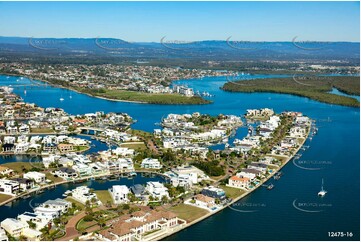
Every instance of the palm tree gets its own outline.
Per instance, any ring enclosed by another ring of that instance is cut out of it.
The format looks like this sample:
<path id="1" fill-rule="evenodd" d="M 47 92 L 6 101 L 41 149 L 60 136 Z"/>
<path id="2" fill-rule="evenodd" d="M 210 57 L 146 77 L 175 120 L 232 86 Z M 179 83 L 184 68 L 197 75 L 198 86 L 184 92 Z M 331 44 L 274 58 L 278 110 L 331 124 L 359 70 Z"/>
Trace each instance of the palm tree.
<path id="1" fill-rule="evenodd" d="M 97 223 L 98 221 L 98 224 L 101 228 L 105 226 L 106 225 L 106 221 L 102 216 L 98 219 Z"/>

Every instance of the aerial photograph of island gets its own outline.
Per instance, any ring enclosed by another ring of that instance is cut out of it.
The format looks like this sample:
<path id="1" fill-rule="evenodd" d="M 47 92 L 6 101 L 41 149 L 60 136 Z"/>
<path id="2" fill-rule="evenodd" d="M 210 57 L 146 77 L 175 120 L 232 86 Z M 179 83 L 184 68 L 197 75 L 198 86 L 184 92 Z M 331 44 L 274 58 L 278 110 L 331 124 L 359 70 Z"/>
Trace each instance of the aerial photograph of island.
<path id="1" fill-rule="evenodd" d="M 0 241 L 345 241 L 360 241 L 360 1 L 355 1 L 227 1 L 112 1 L 108 2 L 94 1 L 0 1 Z"/>

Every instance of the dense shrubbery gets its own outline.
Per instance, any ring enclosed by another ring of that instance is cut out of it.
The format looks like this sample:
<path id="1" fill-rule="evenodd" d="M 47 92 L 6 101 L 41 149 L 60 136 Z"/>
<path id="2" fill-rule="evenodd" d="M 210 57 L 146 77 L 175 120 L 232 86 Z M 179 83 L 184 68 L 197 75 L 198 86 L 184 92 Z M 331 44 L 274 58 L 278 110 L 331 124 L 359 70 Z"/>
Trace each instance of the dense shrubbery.
<path id="1" fill-rule="evenodd" d="M 334 104 L 357 107 L 359 106 L 359 102 L 353 98 L 329 93 L 332 89 L 334 87 L 343 92 L 350 94 L 359 95 L 360 93 L 360 81 L 359 77 L 353 77 L 347 76 L 340 77 L 330 76 L 328 77 L 302 78 L 303 77 L 287 78 L 283 78 L 259 79 L 243 81 L 231 82 L 226 83 L 222 88 L 227 91 L 236 92 L 269 92 L 291 94 L 310 98 L 317 101 Z"/>
<path id="2" fill-rule="evenodd" d="M 225 174 L 224 169 L 222 166 L 219 166 L 219 161 L 215 160 L 207 162 L 199 162 L 193 163 L 193 165 L 205 172 L 207 175 L 212 176 L 218 176 L 223 175 Z"/>

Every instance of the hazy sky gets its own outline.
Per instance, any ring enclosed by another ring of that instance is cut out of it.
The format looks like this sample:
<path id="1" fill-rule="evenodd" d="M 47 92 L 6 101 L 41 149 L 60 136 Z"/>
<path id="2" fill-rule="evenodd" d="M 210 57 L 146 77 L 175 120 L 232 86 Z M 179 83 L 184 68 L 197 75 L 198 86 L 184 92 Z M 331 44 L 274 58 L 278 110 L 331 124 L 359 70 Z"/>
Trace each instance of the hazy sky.
<path id="1" fill-rule="evenodd" d="M 159 42 L 164 35 L 169 40 L 187 41 L 198 40 L 224 40 L 231 36 L 233 40 L 268 41 L 290 41 L 297 35 L 299 40 L 342 41 L 359 41 L 360 32 L 359 17 L 359 2 L 33 2 L 0 2 L 0 36 L 47 37 L 78 37 L 82 38 L 109 37 L 119 38 L 128 41 L 152 41 Z"/>

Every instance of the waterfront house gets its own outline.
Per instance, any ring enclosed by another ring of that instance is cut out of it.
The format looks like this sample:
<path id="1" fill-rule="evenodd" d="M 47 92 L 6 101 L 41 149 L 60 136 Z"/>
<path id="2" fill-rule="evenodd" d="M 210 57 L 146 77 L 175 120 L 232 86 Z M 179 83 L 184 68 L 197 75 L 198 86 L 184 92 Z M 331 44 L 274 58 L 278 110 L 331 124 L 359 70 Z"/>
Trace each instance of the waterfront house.
<path id="1" fill-rule="evenodd" d="M 232 176 L 229 180 L 228 182 L 228 186 L 232 187 L 241 188 L 247 189 L 250 185 L 250 181 L 251 179 L 247 177 Z"/>
<path id="2" fill-rule="evenodd" d="M 121 172 L 129 172 L 134 171 L 134 167 L 133 162 L 131 158 L 120 158 L 114 163 L 118 163 L 120 173 Z"/>
<path id="3" fill-rule="evenodd" d="M 98 200 L 96 194 L 91 192 L 89 188 L 85 186 L 79 186 L 71 192 L 73 198 L 78 201 L 84 204 L 88 201 L 92 203 L 92 200 L 98 201 L 99 204 L 101 202 L 99 201 Z"/>
<path id="4" fill-rule="evenodd" d="M 3 194 L 15 196 L 19 191 L 20 190 L 20 186 L 18 182 L 16 181 L 4 179 L 0 179 L 0 194 Z"/>
<path id="5" fill-rule="evenodd" d="M 105 173 L 109 172 L 108 171 L 106 165 L 100 162 L 96 162 L 94 163 L 90 163 L 89 166 L 91 169 L 93 175 L 97 175 Z"/>
<path id="6" fill-rule="evenodd" d="M 125 203 L 129 202 L 128 195 L 130 192 L 130 191 L 127 186 L 123 185 L 114 185 L 109 191 L 112 197 L 114 204 L 118 204 Z"/>
<path id="7" fill-rule="evenodd" d="M 3 143 L 6 144 L 15 144 L 16 140 L 16 137 L 12 136 L 5 136 L 3 139 Z"/>
<path id="8" fill-rule="evenodd" d="M 63 144 L 58 144 L 58 150 L 62 153 L 66 153 L 75 151 L 74 150 L 74 146 L 73 144 L 69 144 L 61 143 Z"/>
<path id="9" fill-rule="evenodd" d="M 25 124 L 21 124 L 23 125 L 20 125 L 18 129 L 19 129 L 19 133 L 24 134 L 28 134 L 30 132 L 30 128 L 29 125 Z"/>
<path id="10" fill-rule="evenodd" d="M 46 207 L 58 210 L 60 210 L 62 214 L 67 212 L 70 207 L 71 209 L 72 203 L 68 201 L 63 199 L 58 198 L 54 200 L 48 200 L 41 205 L 41 207 Z"/>
<path id="11" fill-rule="evenodd" d="M 23 153 L 27 152 L 30 146 L 31 145 L 27 142 L 23 142 L 19 143 L 16 143 L 15 146 L 14 153 L 20 154 Z"/>
<path id="12" fill-rule="evenodd" d="M 274 115 L 274 111 L 272 109 L 266 108 L 262 108 L 264 109 L 250 109 L 246 110 L 246 116 L 252 117 L 253 116 L 261 116 L 266 117 Z"/>
<path id="13" fill-rule="evenodd" d="M 149 193 L 149 195 L 159 200 L 161 200 L 163 196 L 169 198 L 168 188 L 165 187 L 162 183 L 158 182 L 147 182 L 147 184 L 145 188 L 145 191 Z"/>
<path id="14" fill-rule="evenodd" d="M 19 183 L 20 191 L 22 191 L 23 192 L 28 190 L 34 187 L 34 180 L 23 178 L 12 178 L 14 179 L 10 179 Z"/>
<path id="15" fill-rule="evenodd" d="M 2 146 L 2 150 L 3 152 L 7 152 L 9 153 L 14 152 L 15 148 L 15 145 L 14 144 L 4 143 Z"/>
<path id="16" fill-rule="evenodd" d="M 43 217 L 47 219 L 49 220 L 47 221 L 51 221 L 56 218 L 60 217 L 61 213 L 61 210 L 56 208 L 53 208 L 45 206 L 39 206 L 35 208 L 34 209 L 34 213 L 38 215 L 39 217 Z"/>
<path id="17" fill-rule="evenodd" d="M 33 180 L 37 183 L 44 183 L 46 179 L 46 175 L 43 173 L 32 171 L 33 172 L 28 172 L 23 175 L 24 178 Z"/>
<path id="18" fill-rule="evenodd" d="M 297 126 L 293 126 L 292 128 L 291 126 L 290 133 L 289 131 L 291 137 L 304 137 L 306 134 L 306 129 L 305 127 Z"/>
<path id="19" fill-rule="evenodd" d="M 209 197 L 205 195 L 201 194 L 198 194 L 194 196 L 195 205 L 199 206 L 200 207 L 205 209 L 209 209 L 213 208 L 216 204 L 215 202 L 215 198 Z"/>
<path id="20" fill-rule="evenodd" d="M 74 165 L 74 161 L 73 160 L 66 157 L 59 157 L 58 162 L 58 164 L 64 167 L 72 167 Z M 55 158 L 57 158 L 56 156 Z"/>
<path id="21" fill-rule="evenodd" d="M 158 137 L 160 137 L 162 134 L 162 130 L 160 129 L 154 129 L 154 130 L 153 134 Z"/>
<path id="22" fill-rule="evenodd" d="M 50 221 L 51 223 L 51 219 L 47 217 L 34 213 L 28 212 L 26 212 L 17 216 L 17 220 L 22 221 L 20 222 L 28 223 L 30 222 L 35 224 L 37 230 L 39 230 L 46 226 Z"/>
<path id="23" fill-rule="evenodd" d="M 1 228 L 5 230 L 9 235 L 13 237 L 18 238 L 22 235 L 23 235 L 24 230 L 29 228 L 29 225 L 25 222 L 20 221 L 13 218 L 7 218 L 0 223 Z"/>
<path id="24" fill-rule="evenodd" d="M 300 125 L 309 123 L 310 119 L 308 117 L 304 116 L 299 116 L 295 118 L 295 123 Z"/>
<path id="25" fill-rule="evenodd" d="M 259 131 L 259 135 L 260 135 L 266 138 L 270 138 L 273 131 L 272 129 L 268 128 L 260 128 Z"/>
<path id="26" fill-rule="evenodd" d="M 190 180 L 192 184 L 196 184 L 204 180 L 208 180 L 209 178 L 203 171 L 198 168 L 194 166 L 188 165 L 184 165 L 182 166 L 178 166 L 178 167 L 171 170 L 172 172 L 178 176 L 183 175 L 188 175 L 188 179 Z"/>
<path id="27" fill-rule="evenodd" d="M 192 186 L 193 184 L 192 180 L 195 180 L 193 179 L 191 174 L 177 174 L 171 171 L 164 174 L 170 177 L 171 182 L 172 186 L 176 187 L 181 186 L 179 187 L 184 187 L 188 188 Z"/>
<path id="28" fill-rule="evenodd" d="M 11 176 L 14 172 L 13 170 L 7 167 L 1 166 L 0 167 L 0 175 L 3 176 Z"/>
<path id="29" fill-rule="evenodd" d="M 112 153 L 119 156 L 126 157 L 130 157 L 134 155 L 135 154 L 135 150 L 134 149 L 130 149 L 125 147 L 117 147 L 117 148 L 112 150 Z"/>
<path id="30" fill-rule="evenodd" d="M 56 153 L 58 149 L 57 148 L 57 144 L 53 143 L 45 143 L 43 146 L 43 152 L 46 153 L 53 154 L 51 153 Z"/>
<path id="31" fill-rule="evenodd" d="M 81 163 L 77 163 L 77 164 L 72 166 L 73 169 L 78 173 L 80 177 L 85 176 L 90 176 L 92 173 L 92 168 L 86 164 Z"/>
<path id="32" fill-rule="evenodd" d="M 65 167 L 61 167 L 57 170 L 53 171 L 53 174 L 56 176 L 60 177 L 64 179 L 67 179 L 76 178 L 78 175 L 76 171 L 74 169 Z"/>
<path id="33" fill-rule="evenodd" d="M 262 172 L 263 173 L 265 173 L 267 170 L 268 166 L 266 164 L 253 162 L 247 166 L 247 168 L 252 169 L 258 170 Z"/>
<path id="34" fill-rule="evenodd" d="M 169 232 L 174 230 L 178 227 L 186 224 L 186 221 L 178 218 L 177 215 L 169 211 L 162 211 L 152 210 L 147 212 L 140 211 L 133 213 L 129 216 L 130 215 L 124 215 L 110 222 L 109 228 L 99 231 L 97 234 L 96 240 L 117 241 L 141 241 L 145 239 L 144 235 L 145 236 L 149 234 L 153 231 L 158 231 L 158 233 L 165 234 L 169 231 Z"/>
<path id="35" fill-rule="evenodd" d="M 209 197 L 216 198 L 220 199 L 221 200 L 225 199 L 226 197 L 225 191 L 223 189 L 214 187 L 213 186 L 209 186 L 202 189 L 201 194 L 202 194 Z"/>
<path id="36" fill-rule="evenodd" d="M 11 218 L 7 218 L 1 222 L 1 228 L 2 228 L 11 236 L 18 239 L 20 236 L 24 236 L 30 240 L 37 240 L 37 241 L 41 239 L 42 233 L 33 229 L 30 229 L 28 223 L 24 222 Z"/>
<path id="37" fill-rule="evenodd" d="M 131 192 L 136 196 L 134 197 L 141 198 L 142 198 L 145 193 L 145 187 L 143 185 L 139 184 L 135 184 L 135 185 L 130 187 Z"/>
<path id="38" fill-rule="evenodd" d="M 6 129 L 8 134 L 13 135 L 17 134 L 18 132 L 18 128 L 15 126 L 7 126 Z"/>
<path id="39" fill-rule="evenodd" d="M 141 167 L 145 169 L 161 169 L 162 167 L 161 163 L 156 159 L 148 158 L 146 158 L 142 160 Z"/>
<path id="40" fill-rule="evenodd" d="M 260 172 L 259 170 L 246 168 L 247 169 L 242 169 L 241 172 L 237 173 L 237 176 L 242 177 L 247 177 L 251 179 L 251 180 L 257 177 L 257 176 L 261 176 L 262 174 L 261 170 Z"/>
<path id="41" fill-rule="evenodd" d="M 258 162 L 268 165 L 272 164 L 275 160 L 276 162 L 276 159 L 272 157 L 268 156 L 264 156 L 266 157 L 261 158 Z"/>
<path id="42" fill-rule="evenodd" d="M 289 149 L 295 147 L 298 143 L 296 138 L 292 137 L 287 137 L 282 140 L 281 139 L 280 146 L 283 149 Z"/>

